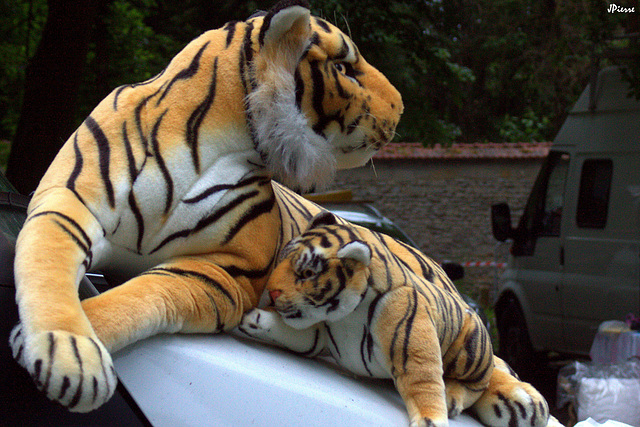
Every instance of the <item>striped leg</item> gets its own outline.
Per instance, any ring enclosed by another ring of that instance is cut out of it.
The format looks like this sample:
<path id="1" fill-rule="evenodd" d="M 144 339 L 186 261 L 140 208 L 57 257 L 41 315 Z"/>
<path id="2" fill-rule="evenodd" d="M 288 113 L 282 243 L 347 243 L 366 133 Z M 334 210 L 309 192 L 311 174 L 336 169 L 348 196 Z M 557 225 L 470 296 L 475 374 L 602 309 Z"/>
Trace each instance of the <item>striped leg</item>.
<path id="1" fill-rule="evenodd" d="M 244 312 L 257 305 L 257 295 L 248 279 L 241 277 L 233 277 L 211 259 L 213 255 L 207 258 L 198 256 L 178 258 L 151 269 L 121 285 L 95 297 L 83 301 L 83 307 L 97 334 L 108 349 L 112 352 L 141 339 L 160 333 L 192 332 L 211 333 L 231 329 L 238 325 Z"/>
<path id="2" fill-rule="evenodd" d="M 21 322 L 12 332 L 10 342 L 14 356 L 29 372 L 37 385 L 50 399 L 58 401 L 73 411 L 84 412 L 96 408 L 109 399 L 115 389 L 116 379 L 111 359 L 107 351 L 95 334 L 81 307 L 77 291 L 79 279 L 97 255 L 93 249 L 103 237 L 103 230 L 96 219 L 71 191 L 64 189 L 54 189 L 43 203 L 32 202 L 32 209 L 17 242 L 15 267 L 16 285 L 16 296 Z"/>
<path id="3" fill-rule="evenodd" d="M 402 287 L 385 296 L 384 306 L 377 317 L 375 328 L 379 347 L 386 353 L 389 359 L 388 363 L 397 388 L 405 403 L 412 427 L 448 427 L 448 418 L 443 375 L 442 357 L 438 337 L 434 326 L 427 316 L 425 305 L 420 303 L 414 288 Z"/>

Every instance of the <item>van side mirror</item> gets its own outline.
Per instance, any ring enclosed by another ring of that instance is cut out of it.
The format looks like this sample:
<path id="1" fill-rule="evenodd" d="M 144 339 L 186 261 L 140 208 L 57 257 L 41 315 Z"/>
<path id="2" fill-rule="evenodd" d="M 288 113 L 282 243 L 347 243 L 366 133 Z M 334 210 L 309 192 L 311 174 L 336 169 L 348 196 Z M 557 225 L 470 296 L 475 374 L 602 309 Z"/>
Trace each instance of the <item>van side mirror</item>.
<path id="1" fill-rule="evenodd" d="M 492 230 L 494 238 L 499 241 L 503 242 L 510 238 L 513 238 L 514 234 L 514 230 L 511 224 L 511 218 L 510 209 L 507 203 L 499 203 L 491 206 L 491 210 Z"/>
<path id="2" fill-rule="evenodd" d="M 451 281 L 461 280 L 464 276 L 464 268 L 461 264 L 450 261 L 445 261 L 441 264 L 443 269 Z"/>

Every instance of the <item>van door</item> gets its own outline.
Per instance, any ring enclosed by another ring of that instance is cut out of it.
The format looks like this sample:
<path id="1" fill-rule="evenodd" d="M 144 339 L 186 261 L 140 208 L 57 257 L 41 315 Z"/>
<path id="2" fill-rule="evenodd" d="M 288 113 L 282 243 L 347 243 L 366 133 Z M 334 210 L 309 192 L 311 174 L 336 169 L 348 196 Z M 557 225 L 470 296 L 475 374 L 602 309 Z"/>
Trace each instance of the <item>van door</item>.
<path id="1" fill-rule="evenodd" d="M 531 341 L 535 349 L 556 348 L 563 342 L 562 320 L 561 289 L 563 269 L 562 262 L 563 258 L 561 234 L 561 227 L 563 220 L 565 189 L 570 160 L 570 156 L 567 152 L 551 151 L 542 167 L 515 233 L 512 249 L 514 271 L 516 275 L 515 279 L 524 295 L 519 296 L 527 317 L 527 325 Z"/>
<path id="2" fill-rule="evenodd" d="M 587 354 L 600 323 L 606 320 L 624 320 L 628 313 L 639 314 L 640 296 L 639 290 L 640 236 L 640 173 L 637 166 L 638 153 L 613 155 L 593 155 L 576 157 L 577 167 L 569 182 L 580 182 L 571 205 L 575 207 L 575 214 L 568 222 L 566 230 L 564 291 L 563 310 L 565 318 L 565 345 L 559 349 Z"/>

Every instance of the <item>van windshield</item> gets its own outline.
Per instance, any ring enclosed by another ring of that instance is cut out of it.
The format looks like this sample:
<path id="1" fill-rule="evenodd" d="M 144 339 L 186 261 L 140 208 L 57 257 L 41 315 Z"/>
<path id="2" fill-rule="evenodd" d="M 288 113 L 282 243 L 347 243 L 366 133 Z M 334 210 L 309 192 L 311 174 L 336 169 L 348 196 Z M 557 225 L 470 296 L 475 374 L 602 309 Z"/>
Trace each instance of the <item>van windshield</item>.
<path id="1" fill-rule="evenodd" d="M 533 255 L 536 239 L 542 236 L 559 236 L 564 202 L 564 191 L 569 165 L 570 156 L 567 152 L 551 151 L 542 166 L 533 188 L 518 226 L 514 240 L 513 251 L 514 255 L 528 256 Z"/>

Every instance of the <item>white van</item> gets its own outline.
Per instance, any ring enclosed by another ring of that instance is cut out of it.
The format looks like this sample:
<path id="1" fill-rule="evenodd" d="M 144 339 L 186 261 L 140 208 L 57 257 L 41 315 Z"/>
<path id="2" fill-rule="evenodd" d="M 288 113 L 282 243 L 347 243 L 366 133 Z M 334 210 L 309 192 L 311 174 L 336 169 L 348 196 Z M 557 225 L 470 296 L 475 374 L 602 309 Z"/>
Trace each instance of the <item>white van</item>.
<path id="1" fill-rule="evenodd" d="M 606 320 L 624 320 L 628 313 L 640 315 L 640 101 L 628 96 L 629 88 L 618 67 L 601 70 L 583 92 L 559 132 L 537 178 L 518 226 L 512 229 L 509 207 L 503 203 L 492 206 L 492 221 L 494 237 L 499 241 L 512 240 L 508 266 L 499 280 L 495 305 L 501 356 L 526 377 L 538 355 L 550 351 L 569 354 L 587 355 L 599 324 Z"/>

